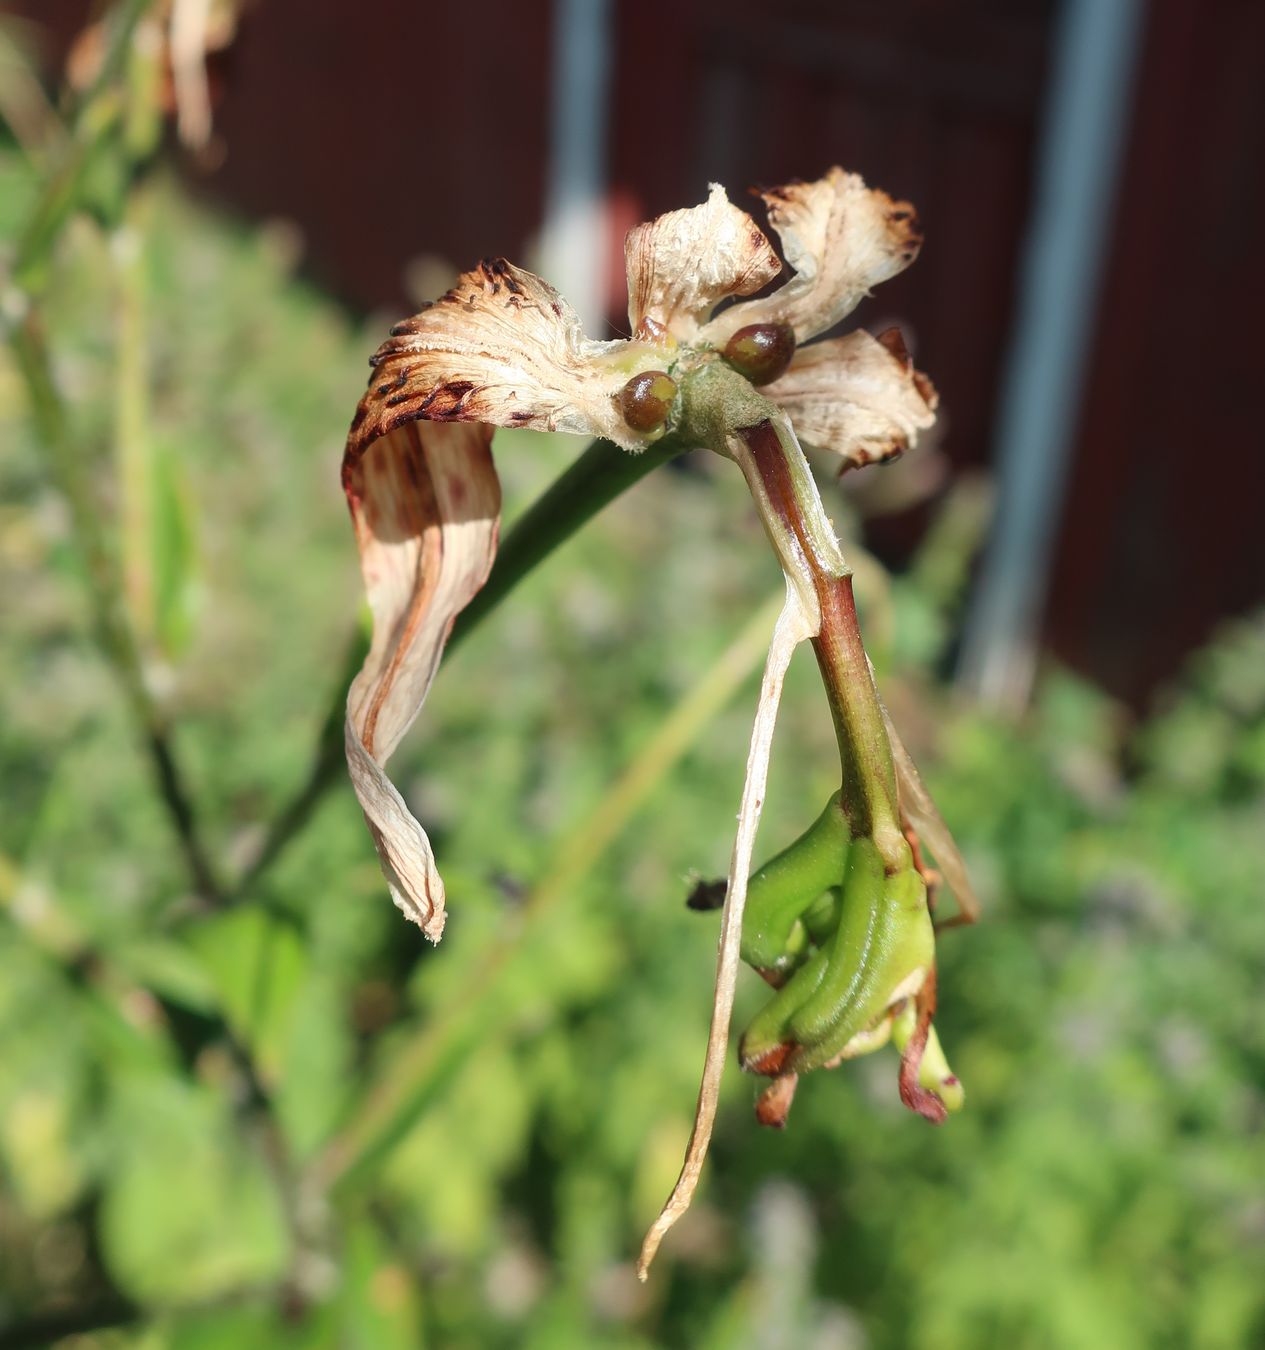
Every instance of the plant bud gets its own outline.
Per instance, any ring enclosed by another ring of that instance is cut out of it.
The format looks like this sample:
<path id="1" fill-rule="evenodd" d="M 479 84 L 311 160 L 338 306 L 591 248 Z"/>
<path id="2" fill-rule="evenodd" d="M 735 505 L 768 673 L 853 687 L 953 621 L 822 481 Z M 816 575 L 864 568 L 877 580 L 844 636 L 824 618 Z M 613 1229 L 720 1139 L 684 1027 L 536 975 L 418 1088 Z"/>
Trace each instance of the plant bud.
<path id="1" fill-rule="evenodd" d="M 795 334 L 790 325 L 783 323 L 751 324 L 736 331 L 725 345 L 723 355 L 727 362 L 754 385 L 763 385 L 778 379 L 788 368 L 796 348 Z"/>
<path id="2" fill-rule="evenodd" d="M 663 371 L 647 371 L 636 375 L 625 384 L 616 397 L 623 418 L 633 430 L 644 433 L 655 431 L 666 421 L 677 393 L 676 383 Z"/>

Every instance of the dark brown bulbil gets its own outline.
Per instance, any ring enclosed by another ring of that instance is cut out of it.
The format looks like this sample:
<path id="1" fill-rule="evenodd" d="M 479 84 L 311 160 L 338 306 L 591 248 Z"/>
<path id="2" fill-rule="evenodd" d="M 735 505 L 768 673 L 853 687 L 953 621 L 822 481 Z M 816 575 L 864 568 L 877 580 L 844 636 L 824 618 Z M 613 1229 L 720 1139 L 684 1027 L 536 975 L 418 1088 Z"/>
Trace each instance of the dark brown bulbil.
<path id="1" fill-rule="evenodd" d="M 761 323 L 746 326 L 737 330 L 728 341 L 723 353 L 727 362 L 756 386 L 765 385 L 779 378 L 788 369 L 796 349 L 796 337 L 790 325 L 783 323 Z"/>
<path id="2" fill-rule="evenodd" d="M 677 393 L 677 384 L 663 371 L 647 371 L 636 375 L 625 384 L 617 396 L 621 414 L 631 429 L 643 433 L 652 432 L 665 423 Z"/>

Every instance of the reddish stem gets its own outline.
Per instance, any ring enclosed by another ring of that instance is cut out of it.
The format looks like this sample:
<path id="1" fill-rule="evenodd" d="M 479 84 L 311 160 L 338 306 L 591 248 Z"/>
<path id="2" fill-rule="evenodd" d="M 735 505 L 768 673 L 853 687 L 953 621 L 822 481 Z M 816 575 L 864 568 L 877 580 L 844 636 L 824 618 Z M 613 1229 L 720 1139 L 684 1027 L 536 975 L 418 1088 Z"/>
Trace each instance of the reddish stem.
<path id="1" fill-rule="evenodd" d="M 803 489 L 795 480 L 779 430 L 771 420 L 738 431 L 750 453 L 750 464 L 773 511 L 798 543 L 803 565 L 810 575 L 821 613 L 820 631 L 812 640 L 835 723 L 842 768 L 841 803 L 854 835 L 874 838 L 890 872 L 908 865 L 908 849 L 899 825 L 895 776 L 885 725 L 861 635 L 850 574 L 822 557 L 822 550 L 802 499 Z"/>

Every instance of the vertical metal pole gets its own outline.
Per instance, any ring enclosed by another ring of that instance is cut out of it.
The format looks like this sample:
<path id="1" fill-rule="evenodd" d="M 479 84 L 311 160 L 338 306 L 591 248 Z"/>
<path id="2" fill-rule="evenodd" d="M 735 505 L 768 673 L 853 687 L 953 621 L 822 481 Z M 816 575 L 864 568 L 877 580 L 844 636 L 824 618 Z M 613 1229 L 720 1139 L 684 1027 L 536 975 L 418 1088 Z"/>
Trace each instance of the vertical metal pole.
<path id="1" fill-rule="evenodd" d="M 607 126 L 608 122 L 611 30 L 611 0 L 555 0 L 548 179 L 540 249 L 542 274 L 558 288 L 576 310 L 590 335 L 600 337 L 605 315 Z"/>
<path id="2" fill-rule="evenodd" d="M 1146 8 L 1139 0 L 1063 0 L 1045 109 L 1036 194 L 995 435 L 995 455 L 1000 477 L 997 520 L 968 620 L 959 680 L 984 699 L 1015 711 L 1030 695 L 1055 530 L 1059 522 L 1092 339 L 1102 265 L 1109 244 L 1117 176 L 1128 125 L 1132 81 Z"/>

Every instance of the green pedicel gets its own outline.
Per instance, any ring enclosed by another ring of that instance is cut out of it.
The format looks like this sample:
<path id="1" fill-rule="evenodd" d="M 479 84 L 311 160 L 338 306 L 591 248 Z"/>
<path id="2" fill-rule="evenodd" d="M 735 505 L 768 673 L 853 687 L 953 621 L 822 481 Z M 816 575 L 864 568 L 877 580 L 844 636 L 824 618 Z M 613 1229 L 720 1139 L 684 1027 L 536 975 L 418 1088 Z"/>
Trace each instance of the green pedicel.
<path id="1" fill-rule="evenodd" d="M 803 950 L 806 935 L 795 930 L 802 914 L 843 876 L 849 845 L 848 827 L 836 793 L 806 832 L 752 875 L 749 880 L 741 946 L 741 958 L 755 969 L 786 969 Z"/>

